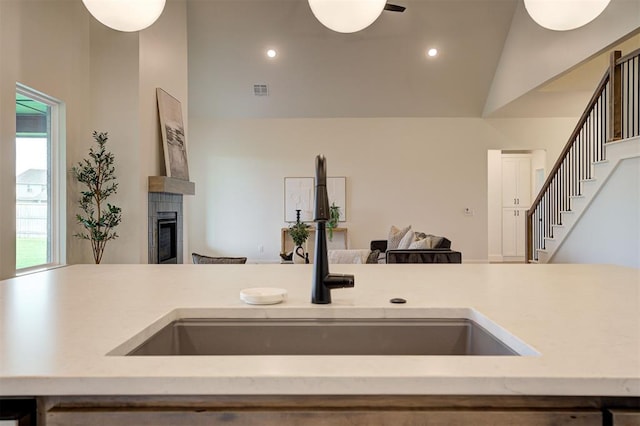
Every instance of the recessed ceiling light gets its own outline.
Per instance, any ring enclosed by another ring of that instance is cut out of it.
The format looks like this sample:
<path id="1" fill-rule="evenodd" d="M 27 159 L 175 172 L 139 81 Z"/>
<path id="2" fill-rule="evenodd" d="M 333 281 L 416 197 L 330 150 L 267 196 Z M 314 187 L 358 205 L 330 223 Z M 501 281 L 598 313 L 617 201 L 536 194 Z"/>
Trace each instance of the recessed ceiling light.
<path id="1" fill-rule="evenodd" d="M 430 48 L 427 52 L 427 54 L 429 57 L 433 57 L 437 56 L 438 52 L 438 50 L 434 48 Z"/>
<path id="2" fill-rule="evenodd" d="M 277 54 L 276 50 L 272 49 L 268 49 L 266 53 L 269 58 L 274 58 L 278 55 Z"/>

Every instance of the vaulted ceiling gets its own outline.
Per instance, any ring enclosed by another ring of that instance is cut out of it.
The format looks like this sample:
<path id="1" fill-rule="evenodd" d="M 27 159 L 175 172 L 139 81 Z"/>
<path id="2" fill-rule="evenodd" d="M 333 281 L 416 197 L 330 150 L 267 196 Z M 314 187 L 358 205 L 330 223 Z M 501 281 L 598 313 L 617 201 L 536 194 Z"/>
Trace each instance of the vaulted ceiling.
<path id="1" fill-rule="evenodd" d="M 336 33 L 326 28 L 315 19 L 306 0 L 189 0 L 188 5 L 190 114 L 232 118 L 351 117 L 481 117 L 482 113 L 519 0 L 393 0 L 407 8 L 404 13 L 384 12 L 377 21 L 363 31 L 351 34 Z M 556 83 L 552 92 L 533 94 L 500 111 L 496 116 L 579 116 L 584 105 L 585 88 L 599 80 L 603 70 L 598 66 L 579 76 L 583 83 L 576 87 L 571 75 Z M 269 96 L 254 96 L 254 84 L 267 85 Z M 541 98 L 555 97 L 553 109 L 539 108 Z M 431 47 L 439 50 L 437 57 L 429 57 L 424 53 Z M 266 57 L 267 48 L 277 50 L 276 58 Z"/>

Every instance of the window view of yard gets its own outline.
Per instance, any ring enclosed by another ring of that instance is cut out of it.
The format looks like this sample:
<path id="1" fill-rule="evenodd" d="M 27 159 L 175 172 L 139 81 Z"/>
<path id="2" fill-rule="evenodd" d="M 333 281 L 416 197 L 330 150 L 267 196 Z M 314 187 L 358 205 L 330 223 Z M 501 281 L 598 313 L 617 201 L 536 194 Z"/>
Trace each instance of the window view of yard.
<path id="1" fill-rule="evenodd" d="M 58 151 L 58 127 L 53 127 L 53 123 L 58 123 L 58 102 L 45 95 L 20 84 L 16 84 L 16 129 L 15 152 L 16 190 L 15 206 L 16 210 L 16 232 L 15 236 L 16 260 L 16 271 L 50 265 L 59 262 L 60 247 L 56 238 L 56 231 L 59 225 L 57 212 L 53 211 L 54 206 L 60 205 L 59 195 L 54 184 L 58 171 L 57 158 L 64 158 L 64 154 Z"/>
<path id="2" fill-rule="evenodd" d="M 16 137 L 16 270 L 46 264 L 50 262 L 48 255 L 49 222 L 47 148 L 48 142 L 46 137 Z"/>
<path id="3" fill-rule="evenodd" d="M 45 236 L 44 238 L 16 238 L 16 269 L 20 269 L 33 266 L 47 263 L 47 240 Z"/>

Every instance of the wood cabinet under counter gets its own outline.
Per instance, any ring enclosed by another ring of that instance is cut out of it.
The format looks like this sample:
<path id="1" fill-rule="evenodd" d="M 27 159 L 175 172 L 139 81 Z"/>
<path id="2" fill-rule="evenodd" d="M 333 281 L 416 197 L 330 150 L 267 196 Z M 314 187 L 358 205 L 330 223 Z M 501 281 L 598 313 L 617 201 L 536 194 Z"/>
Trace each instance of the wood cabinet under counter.
<path id="1" fill-rule="evenodd" d="M 399 425 L 516 426 L 598 426 L 609 425 L 618 426 L 637 425 L 637 419 L 629 409 L 608 407 L 633 407 L 639 400 L 632 398 L 560 397 L 431 396 L 383 396 L 278 396 L 260 397 L 256 396 L 194 397 L 54 397 L 41 399 L 46 426 L 83 426 L 89 424 L 99 424 L 105 426 L 118 426 L 125 424 L 167 426 L 178 424 L 186 426 L 200 426 L 216 424 L 247 426 L 343 425 L 350 426 Z M 610 424 L 607 419 L 616 419 Z"/>

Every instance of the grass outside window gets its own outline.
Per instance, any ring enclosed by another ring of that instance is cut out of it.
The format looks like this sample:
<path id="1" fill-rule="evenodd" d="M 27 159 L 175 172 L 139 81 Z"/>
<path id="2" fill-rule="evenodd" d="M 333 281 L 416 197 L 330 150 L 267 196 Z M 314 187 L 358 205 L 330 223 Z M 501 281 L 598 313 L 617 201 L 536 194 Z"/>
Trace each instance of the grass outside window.
<path id="1" fill-rule="evenodd" d="M 39 265 L 47 264 L 47 240 L 45 236 L 40 238 L 16 238 L 16 269 L 21 269 Z"/>

